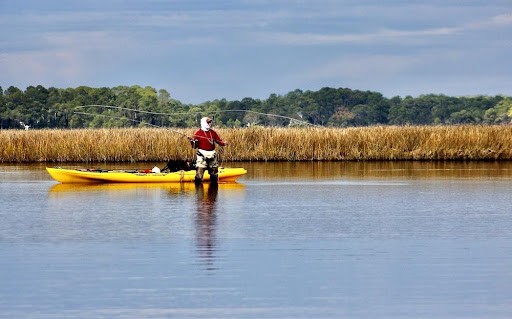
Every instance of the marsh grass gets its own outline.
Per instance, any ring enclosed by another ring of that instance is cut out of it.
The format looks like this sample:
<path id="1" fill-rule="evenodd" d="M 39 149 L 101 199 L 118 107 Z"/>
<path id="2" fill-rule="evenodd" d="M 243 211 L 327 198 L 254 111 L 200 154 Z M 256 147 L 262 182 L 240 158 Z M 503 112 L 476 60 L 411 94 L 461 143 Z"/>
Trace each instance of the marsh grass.
<path id="1" fill-rule="evenodd" d="M 271 128 L 256 127 L 235 129 L 218 129 L 219 134 L 230 143 L 228 147 L 220 148 L 220 155 L 223 161 L 270 161 L 385 160 L 512 160 L 512 126 L 468 126 L 382 126 L 351 128 Z M 129 129 L 36 130 L 0 130 L 0 162 L 126 162 L 165 161 L 169 159 L 193 158 L 195 153 L 185 137 L 177 132 L 189 135 L 193 134 L 194 129 L 179 129 L 133 128 Z"/>

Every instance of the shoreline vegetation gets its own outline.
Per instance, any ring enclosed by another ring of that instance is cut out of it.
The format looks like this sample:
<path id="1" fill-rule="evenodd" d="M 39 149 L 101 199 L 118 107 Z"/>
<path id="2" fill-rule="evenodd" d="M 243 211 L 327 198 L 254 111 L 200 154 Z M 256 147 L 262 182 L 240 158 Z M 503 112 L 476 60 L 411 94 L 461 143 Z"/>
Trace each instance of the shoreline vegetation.
<path id="1" fill-rule="evenodd" d="M 188 128 L 197 126 L 200 118 L 204 115 L 213 117 L 217 128 L 241 128 L 249 126 L 280 127 L 303 126 L 344 127 L 422 125 L 504 125 L 512 123 L 512 97 L 503 95 L 489 96 L 478 95 L 457 97 L 435 94 L 387 98 L 378 92 L 353 89 L 324 87 L 316 91 L 296 89 L 283 95 L 272 94 L 266 99 L 256 99 L 249 97 L 238 100 L 229 100 L 222 98 L 197 104 L 187 104 L 172 98 L 170 93 L 163 89 L 158 90 L 150 86 L 142 87 L 138 85 L 94 88 L 85 86 L 73 88 L 46 88 L 41 85 L 28 87 L 23 91 L 11 85 L 4 91 L 0 86 L 0 129 L 62 129 L 147 127 L 147 126 Z"/>
<path id="2" fill-rule="evenodd" d="M 462 125 L 460 126 L 381 126 L 338 128 L 292 128 L 272 127 L 226 128 L 217 130 L 224 139 L 230 143 L 227 147 L 217 147 L 222 161 L 236 162 L 241 161 L 387 161 L 410 160 L 512 160 L 512 125 Z M 0 162 L 7 163 L 26 162 L 52 162 L 56 163 L 77 162 L 137 162 L 166 161 L 172 159 L 193 159 L 195 152 L 184 135 L 191 136 L 195 129 L 135 128 L 114 128 L 112 129 L 72 129 L 14 130 L 0 130 Z"/>

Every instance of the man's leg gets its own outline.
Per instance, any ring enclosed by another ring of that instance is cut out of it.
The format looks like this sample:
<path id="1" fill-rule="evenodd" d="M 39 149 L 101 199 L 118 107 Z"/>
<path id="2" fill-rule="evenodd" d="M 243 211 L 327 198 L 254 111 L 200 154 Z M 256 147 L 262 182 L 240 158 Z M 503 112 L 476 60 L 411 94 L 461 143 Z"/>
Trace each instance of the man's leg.
<path id="1" fill-rule="evenodd" d="M 202 182 L 205 169 L 206 168 L 198 167 L 197 166 L 196 173 L 194 181 L 197 184 L 201 184 Z"/>
<path id="2" fill-rule="evenodd" d="M 218 182 L 218 167 L 216 166 L 214 167 L 210 167 L 208 170 L 208 171 L 210 175 L 210 183 L 213 184 L 217 184 Z"/>
<path id="3" fill-rule="evenodd" d="M 196 173 L 194 181 L 197 184 L 201 184 L 202 182 L 205 170 L 207 168 L 207 164 L 202 155 L 201 157 L 198 152 L 198 154 L 196 158 Z"/>
<path id="4" fill-rule="evenodd" d="M 215 154 L 214 158 L 208 163 L 208 170 L 210 177 L 210 183 L 213 184 L 217 184 L 218 182 L 218 162 L 216 154 Z"/>

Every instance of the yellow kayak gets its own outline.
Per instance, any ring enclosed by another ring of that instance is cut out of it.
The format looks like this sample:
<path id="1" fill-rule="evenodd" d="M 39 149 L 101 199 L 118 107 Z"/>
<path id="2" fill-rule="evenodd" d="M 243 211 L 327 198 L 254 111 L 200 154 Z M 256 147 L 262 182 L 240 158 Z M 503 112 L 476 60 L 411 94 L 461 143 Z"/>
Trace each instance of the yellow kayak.
<path id="1" fill-rule="evenodd" d="M 45 168 L 53 179 L 62 183 L 142 183 L 161 183 L 184 182 L 194 182 L 195 170 L 164 173 L 155 173 L 146 171 L 132 170 L 112 170 L 90 169 L 67 169 L 58 167 L 52 168 Z M 219 182 L 234 182 L 239 177 L 247 173 L 247 170 L 243 168 L 225 168 L 219 167 Z M 203 180 L 209 182 L 210 176 L 206 170 Z"/>

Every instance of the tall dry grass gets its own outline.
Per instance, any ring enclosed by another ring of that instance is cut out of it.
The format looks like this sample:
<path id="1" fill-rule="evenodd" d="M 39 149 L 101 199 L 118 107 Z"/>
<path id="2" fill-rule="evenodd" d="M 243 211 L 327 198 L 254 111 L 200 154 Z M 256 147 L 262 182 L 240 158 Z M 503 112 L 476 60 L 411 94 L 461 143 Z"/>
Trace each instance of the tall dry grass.
<path id="1" fill-rule="evenodd" d="M 234 129 L 218 129 L 219 134 L 230 144 L 219 152 L 224 161 L 265 161 L 348 160 L 512 160 L 512 126 L 468 126 L 383 126 L 352 128 L 268 128 L 258 127 Z M 0 162 L 119 162 L 164 161 L 168 159 L 192 158 L 195 153 L 184 136 L 175 132 L 192 135 L 193 129 L 176 129 L 171 130 L 148 128 L 133 129 L 36 130 L 0 130 Z"/>

